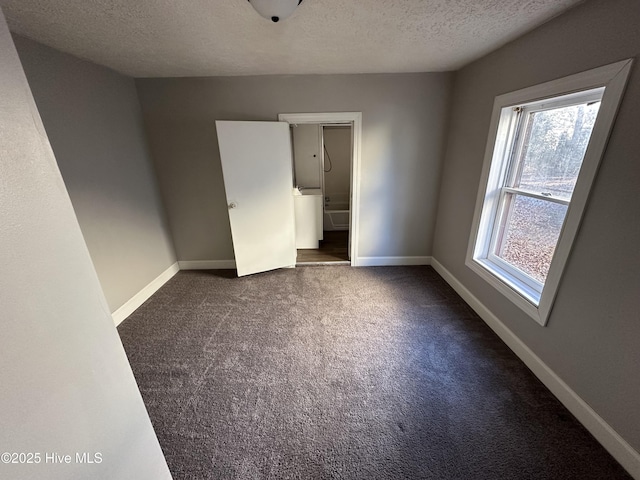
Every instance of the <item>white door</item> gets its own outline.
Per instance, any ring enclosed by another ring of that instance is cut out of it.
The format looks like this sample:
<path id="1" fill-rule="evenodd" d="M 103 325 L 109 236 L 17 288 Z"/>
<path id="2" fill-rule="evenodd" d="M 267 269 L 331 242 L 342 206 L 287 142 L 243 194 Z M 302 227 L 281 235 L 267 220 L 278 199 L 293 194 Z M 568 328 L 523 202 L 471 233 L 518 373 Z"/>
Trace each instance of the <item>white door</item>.
<path id="1" fill-rule="evenodd" d="M 278 122 L 216 121 L 218 139 L 238 276 L 246 275 L 295 265 L 296 259 L 292 167 L 291 141 L 288 122 Z"/>

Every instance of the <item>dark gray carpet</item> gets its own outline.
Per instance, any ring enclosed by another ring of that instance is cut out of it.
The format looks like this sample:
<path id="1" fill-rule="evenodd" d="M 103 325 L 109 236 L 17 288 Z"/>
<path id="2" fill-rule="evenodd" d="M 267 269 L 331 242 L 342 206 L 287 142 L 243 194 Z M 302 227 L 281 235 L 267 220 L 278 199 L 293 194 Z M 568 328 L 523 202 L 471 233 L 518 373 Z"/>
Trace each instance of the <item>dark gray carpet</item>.
<path id="1" fill-rule="evenodd" d="M 288 269 L 237 279 L 232 271 L 202 271 L 180 272 L 118 328 L 174 479 L 581 479 L 629 479 L 624 471 L 442 279 L 430 267 L 394 267 L 358 268 L 337 266 Z"/>

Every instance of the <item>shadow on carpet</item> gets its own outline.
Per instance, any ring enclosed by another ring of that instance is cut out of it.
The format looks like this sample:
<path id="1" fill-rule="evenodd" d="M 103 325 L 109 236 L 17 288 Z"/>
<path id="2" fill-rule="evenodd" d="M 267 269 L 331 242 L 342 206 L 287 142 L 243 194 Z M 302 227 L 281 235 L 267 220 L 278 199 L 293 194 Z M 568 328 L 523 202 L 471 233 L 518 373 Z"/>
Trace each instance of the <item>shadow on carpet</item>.
<path id="1" fill-rule="evenodd" d="M 391 267 L 357 268 L 336 266 L 287 269 L 236 279 L 233 271 L 183 271 L 176 275 L 118 328 L 121 338 L 174 479 L 543 479 L 627 479 L 631 478 L 508 348 L 430 267 Z"/>

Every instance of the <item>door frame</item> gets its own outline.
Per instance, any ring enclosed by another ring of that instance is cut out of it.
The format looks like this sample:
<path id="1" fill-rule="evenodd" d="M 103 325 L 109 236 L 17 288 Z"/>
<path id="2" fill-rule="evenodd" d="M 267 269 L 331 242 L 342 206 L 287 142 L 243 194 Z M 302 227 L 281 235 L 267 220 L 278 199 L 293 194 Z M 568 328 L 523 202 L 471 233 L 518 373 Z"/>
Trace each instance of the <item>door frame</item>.
<path id="1" fill-rule="evenodd" d="M 351 167 L 350 218 L 349 233 L 349 244 L 350 262 L 351 266 L 357 266 L 358 253 L 360 197 L 361 153 L 362 129 L 362 112 L 334 112 L 330 113 L 282 113 L 278 115 L 278 120 L 286 122 L 290 124 L 340 124 L 351 125 L 353 138 L 352 144 Z"/>

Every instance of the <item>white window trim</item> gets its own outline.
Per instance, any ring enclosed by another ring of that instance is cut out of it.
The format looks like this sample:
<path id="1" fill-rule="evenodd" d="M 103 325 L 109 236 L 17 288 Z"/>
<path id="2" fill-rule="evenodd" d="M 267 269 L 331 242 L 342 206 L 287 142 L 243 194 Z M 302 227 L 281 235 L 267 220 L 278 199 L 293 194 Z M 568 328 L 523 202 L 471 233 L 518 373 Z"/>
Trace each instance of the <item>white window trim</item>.
<path id="1" fill-rule="evenodd" d="M 490 215 L 494 223 L 484 231 L 479 229 L 474 258 L 495 275 L 509 281 L 510 286 L 519 291 L 530 302 L 537 306 L 540 300 L 544 284 L 498 256 L 494 253 L 501 234 L 499 225 L 505 214 L 505 196 L 509 194 L 528 197 L 551 203 L 556 203 L 569 206 L 570 199 L 545 195 L 541 192 L 530 191 L 522 188 L 505 186 L 514 184 L 521 166 L 522 153 L 526 140 L 525 135 L 520 135 L 514 145 L 505 152 L 493 156 L 491 169 L 497 168 L 499 172 L 496 182 L 488 184 L 487 189 L 496 189 L 495 193 L 496 202 L 486 202 L 481 215 Z M 508 122 L 509 140 L 519 132 L 527 131 L 527 123 L 532 120 L 529 114 L 591 102 L 600 102 L 605 89 L 601 87 L 596 89 L 591 89 L 527 103 L 516 108 L 512 106 L 504 107 L 506 115 L 512 115 Z M 478 243 L 483 247 L 477 248 Z M 514 159 L 521 160 L 514 163 Z"/>
<path id="2" fill-rule="evenodd" d="M 606 147 L 628 78 L 632 63 L 631 58 L 622 61 L 495 97 L 488 139 L 465 264 L 541 325 L 545 326 L 549 318 L 560 282 L 576 235 L 580 225 L 590 190 Z M 538 301 L 536 292 L 514 275 L 505 276 L 502 269 L 499 273 L 490 263 L 476 257 L 478 252 L 487 250 L 487 244 L 475 244 L 479 238 L 484 242 L 491 242 L 490 235 L 479 235 L 479 232 L 485 232 L 494 224 L 499 194 L 487 195 L 487 185 L 496 184 L 497 180 L 505 175 L 504 171 L 490 170 L 494 158 L 502 157 L 506 148 L 511 144 L 511 139 L 504 140 L 505 133 L 514 130 L 508 126 L 516 117 L 505 108 L 548 98 L 601 87 L 605 88 L 598 114 L 571 201 L 542 292 Z M 482 215 L 483 211 L 493 211 L 493 215 Z"/>

